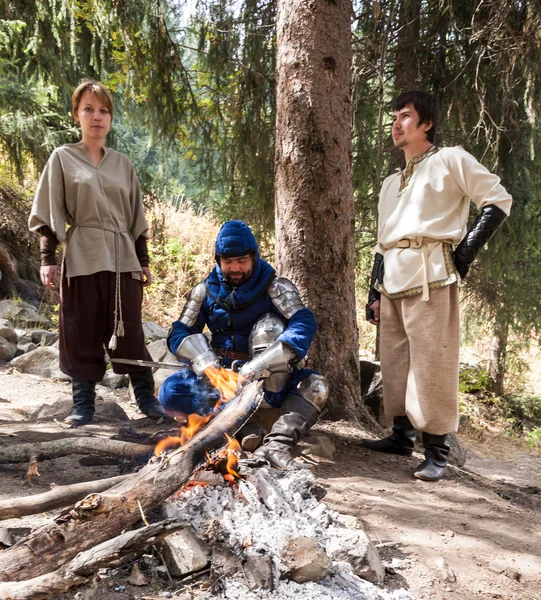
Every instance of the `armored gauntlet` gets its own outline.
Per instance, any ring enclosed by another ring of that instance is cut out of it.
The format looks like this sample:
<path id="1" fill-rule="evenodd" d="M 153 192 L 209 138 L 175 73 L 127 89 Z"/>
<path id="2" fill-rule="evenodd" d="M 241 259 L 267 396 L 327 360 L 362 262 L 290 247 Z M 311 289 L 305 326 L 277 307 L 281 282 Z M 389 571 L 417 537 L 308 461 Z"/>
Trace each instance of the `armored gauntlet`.
<path id="1" fill-rule="evenodd" d="M 277 341 L 260 354 L 242 366 L 239 372 L 241 376 L 245 377 L 251 381 L 263 377 L 267 377 L 275 373 L 289 373 L 289 363 L 295 359 L 295 354 L 291 348 L 284 344 Z"/>
<path id="2" fill-rule="evenodd" d="M 193 334 L 183 339 L 175 354 L 176 358 L 181 362 L 186 362 L 190 364 L 196 375 L 201 376 L 208 367 L 220 368 L 220 362 L 218 357 L 210 347 L 208 340 L 204 334 Z"/>

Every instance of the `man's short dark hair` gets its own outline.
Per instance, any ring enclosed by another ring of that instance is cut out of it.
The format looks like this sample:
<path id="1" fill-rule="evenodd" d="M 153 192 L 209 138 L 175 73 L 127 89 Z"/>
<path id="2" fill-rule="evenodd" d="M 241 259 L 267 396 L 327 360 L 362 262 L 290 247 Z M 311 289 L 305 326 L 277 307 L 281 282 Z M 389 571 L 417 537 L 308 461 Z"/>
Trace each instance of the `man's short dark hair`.
<path id="1" fill-rule="evenodd" d="M 426 132 L 428 141 L 434 144 L 437 128 L 439 123 L 440 113 L 436 97 L 423 91 L 412 90 L 404 92 L 397 97 L 392 104 L 392 110 L 397 112 L 409 104 L 412 104 L 420 117 L 419 125 L 430 122 L 432 123 L 432 127 Z"/>

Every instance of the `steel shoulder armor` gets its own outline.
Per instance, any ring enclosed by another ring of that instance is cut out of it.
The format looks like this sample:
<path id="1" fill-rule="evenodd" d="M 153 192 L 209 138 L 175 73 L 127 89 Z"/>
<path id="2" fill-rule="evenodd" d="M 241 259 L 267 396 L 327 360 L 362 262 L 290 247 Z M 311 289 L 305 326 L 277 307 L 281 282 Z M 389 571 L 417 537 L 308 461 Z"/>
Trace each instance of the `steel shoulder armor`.
<path id="1" fill-rule="evenodd" d="M 180 322 L 189 327 L 193 327 L 195 324 L 207 292 L 205 285 L 202 281 L 192 288 L 179 318 Z"/>
<path id="2" fill-rule="evenodd" d="M 297 288 L 291 281 L 283 277 L 276 277 L 271 283 L 268 289 L 268 293 L 274 305 L 285 318 L 289 319 L 300 310 L 305 308 Z"/>

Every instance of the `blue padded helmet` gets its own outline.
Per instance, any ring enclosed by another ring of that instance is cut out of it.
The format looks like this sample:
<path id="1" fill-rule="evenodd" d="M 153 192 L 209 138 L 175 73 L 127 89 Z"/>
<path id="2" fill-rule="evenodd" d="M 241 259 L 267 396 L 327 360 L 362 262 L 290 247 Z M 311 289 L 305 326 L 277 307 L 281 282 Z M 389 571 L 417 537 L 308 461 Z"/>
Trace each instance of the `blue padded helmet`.
<path id="1" fill-rule="evenodd" d="M 250 228 L 243 222 L 239 220 L 232 220 L 225 223 L 220 230 L 217 237 L 215 247 L 215 253 L 216 259 L 219 263 L 219 257 L 234 257 L 246 255 L 253 251 L 258 258 L 258 244 Z"/>

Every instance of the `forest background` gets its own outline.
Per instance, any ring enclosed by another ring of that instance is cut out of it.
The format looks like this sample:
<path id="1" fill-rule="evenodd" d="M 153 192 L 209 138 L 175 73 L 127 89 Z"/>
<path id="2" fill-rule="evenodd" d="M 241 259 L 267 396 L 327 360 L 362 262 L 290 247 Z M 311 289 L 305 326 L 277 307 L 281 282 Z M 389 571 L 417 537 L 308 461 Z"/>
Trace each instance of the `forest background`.
<path id="1" fill-rule="evenodd" d="M 79 139 L 70 114 L 70 95 L 77 82 L 86 75 L 103 81 L 115 94 L 115 118 L 108 144 L 128 155 L 135 165 L 152 225 L 152 264 L 156 281 L 146 298 L 146 317 L 166 325 L 176 318 L 189 289 L 204 277 L 212 265 L 212 243 L 220 222 L 240 217 L 256 230 L 265 257 L 274 260 L 276 99 L 276 2 L 265 0 L 204 0 L 193 2 L 150 0 L 0 0 L 0 181 L 4 202 L 12 202 L 15 213 L 26 211 L 42 168 L 54 147 Z M 357 306 L 345 307 L 351 313 L 356 307 L 362 353 L 374 354 L 377 330 L 364 323 L 364 306 L 375 241 L 378 191 L 384 178 L 402 164 L 390 141 L 390 100 L 402 90 L 417 88 L 437 94 L 443 112 L 437 144 L 463 146 L 499 176 L 514 198 L 513 214 L 477 260 L 462 289 L 463 341 L 476 366 L 462 370 L 462 391 L 480 391 L 481 401 L 497 404 L 517 422 L 541 420 L 541 385 L 536 367 L 539 350 L 541 279 L 540 127 L 541 3 L 503 0 L 403 0 L 355 1 L 351 4 L 352 172 L 355 208 L 355 262 Z M 22 258 L 36 246 L 18 253 L 18 276 L 35 280 L 36 274 Z M 541 440 L 540 427 L 528 430 L 533 444 Z M 6 275 L 0 283 L 0 293 L 11 293 Z M 3 242 L 12 228 L 3 223 Z"/>

